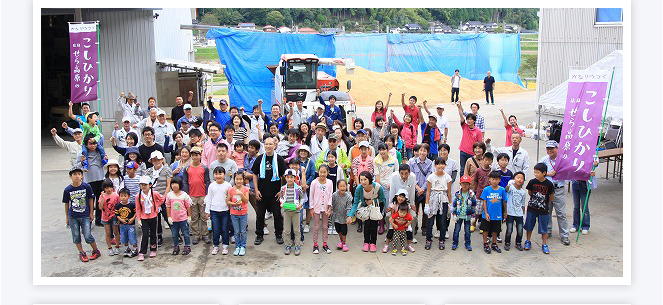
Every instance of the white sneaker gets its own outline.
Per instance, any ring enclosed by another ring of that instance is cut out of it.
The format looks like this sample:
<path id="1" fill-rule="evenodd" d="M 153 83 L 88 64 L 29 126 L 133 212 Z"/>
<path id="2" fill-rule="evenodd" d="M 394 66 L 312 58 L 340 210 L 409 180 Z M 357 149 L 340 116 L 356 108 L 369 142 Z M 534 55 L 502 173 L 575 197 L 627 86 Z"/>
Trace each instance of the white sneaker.
<path id="1" fill-rule="evenodd" d="M 588 234 L 588 230 L 582 230 L 581 233 L 583 235 L 587 235 Z"/>
<path id="2" fill-rule="evenodd" d="M 235 244 L 235 240 L 234 235 L 233 237 L 232 235 L 230 240 L 232 244 Z"/>
<path id="3" fill-rule="evenodd" d="M 327 231 L 328 235 L 332 235 L 332 229 L 330 226 L 328 229 L 328 233 Z"/>
<path id="4" fill-rule="evenodd" d="M 412 243 L 416 244 L 417 242 L 416 238 L 413 237 L 412 242 Z"/>
<path id="5" fill-rule="evenodd" d="M 309 225 L 305 225 L 303 231 L 304 233 L 308 233 L 310 232 L 310 228 Z"/>
<path id="6" fill-rule="evenodd" d="M 219 247 L 218 246 L 214 246 L 211 252 L 212 255 L 214 255 L 218 254 L 219 250 Z"/>
<path id="7" fill-rule="evenodd" d="M 263 233 L 264 235 L 268 235 L 269 234 L 269 230 L 265 227 L 263 229 Z"/>
<path id="8" fill-rule="evenodd" d="M 445 238 L 448 239 L 450 235 L 449 236 L 449 232 L 448 230 L 445 234 Z"/>
<path id="9" fill-rule="evenodd" d="M 436 230 L 434 234 L 433 237 L 438 238 L 440 237 L 440 231 L 438 230 L 437 232 Z"/>
<path id="10" fill-rule="evenodd" d="M 332 235 L 338 235 L 338 234 L 335 228 L 332 228 Z"/>
<path id="11" fill-rule="evenodd" d="M 120 249 L 116 247 L 116 248 L 113 249 L 113 254 L 115 255 L 119 255 L 120 253 Z"/>
<path id="12" fill-rule="evenodd" d="M 115 255 L 113 249 L 111 249 L 113 248 L 109 249 L 109 254 L 107 255 L 111 256 Z"/>
<path id="13" fill-rule="evenodd" d="M 273 213 L 269 212 L 267 212 L 266 215 L 265 219 L 271 219 L 273 217 Z"/>
<path id="14" fill-rule="evenodd" d="M 571 229 L 570 227 L 570 233 L 574 233 L 577 232 L 577 228 L 572 227 Z"/>

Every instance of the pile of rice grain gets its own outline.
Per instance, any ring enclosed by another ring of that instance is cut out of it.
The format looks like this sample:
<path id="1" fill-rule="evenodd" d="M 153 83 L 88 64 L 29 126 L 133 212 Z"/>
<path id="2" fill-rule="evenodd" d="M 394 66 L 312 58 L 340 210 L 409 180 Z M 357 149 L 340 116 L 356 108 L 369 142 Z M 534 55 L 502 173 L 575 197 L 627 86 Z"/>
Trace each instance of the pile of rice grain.
<path id="1" fill-rule="evenodd" d="M 430 105 L 441 103 L 450 103 L 451 95 L 451 77 L 439 72 L 387 72 L 383 73 L 370 71 L 360 67 L 356 67 L 353 75 L 346 75 L 345 68 L 339 67 L 337 71 L 337 77 L 341 85 L 340 90 L 346 91 L 347 80 L 352 80 L 352 88 L 350 92 L 357 106 L 373 106 L 378 99 L 386 103 L 389 92 L 392 92 L 391 105 L 400 105 L 401 94 L 405 93 L 407 98 L 412 95 L 416 96 L 420 102 L 427 100 Z M 459 100 L 473 100 L 485 98 L 483 87 L 483 80 L 461 79 Z M 498 94 L 519 93 L 528 90 L 510 82 L 496 82 L 493 93 Z"/>

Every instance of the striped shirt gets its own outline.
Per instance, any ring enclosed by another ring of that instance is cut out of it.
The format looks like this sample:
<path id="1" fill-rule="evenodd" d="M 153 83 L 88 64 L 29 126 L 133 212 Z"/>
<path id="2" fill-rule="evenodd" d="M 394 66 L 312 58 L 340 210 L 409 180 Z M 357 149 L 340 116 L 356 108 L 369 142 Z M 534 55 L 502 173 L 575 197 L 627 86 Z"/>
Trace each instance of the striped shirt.
<path id="1" fill-rule="evenodd" d="M 235 129 L 235 133 L 233 137 L 233 139 L 234 141 L 238 141 L 242 143 L 248 138 L 248 133 L 246 128 L 240 126 L 239 128 Z"/>
<path id="2" fill-rule="evenodd" d="M 295 190 L 294 186 L 293 188 L 286 187 L 285 190 L 285 203 L 294 203 L 295 201 Z"/>
<path id="3" fill-rule="evenodd" d="M 125 175 L 122 184 L 123 185 L 119 188 L 126 188 L 128 189 L 130 193 L 129 202 L 133 204 L 135 204 L 135 198 L 140 190 L 139 180 L 140 182 L 140 176 L 136 175 L 135 177 L 131 178 L 127 175 Z"/>

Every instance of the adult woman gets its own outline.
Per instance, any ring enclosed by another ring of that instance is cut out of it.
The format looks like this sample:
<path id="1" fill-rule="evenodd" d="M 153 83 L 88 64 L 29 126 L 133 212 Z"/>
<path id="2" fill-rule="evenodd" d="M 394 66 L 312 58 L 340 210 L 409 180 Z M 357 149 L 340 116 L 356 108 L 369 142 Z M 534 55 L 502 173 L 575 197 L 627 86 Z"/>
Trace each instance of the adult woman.
<path id="1" fill-rule="evenodd" d="M 164 152 L 168 153 L 169 151 L 171 154 L 171 162 L 175 162 L 177 154 L 177 151 L 186 145 L 184 141 L 184 137 L 183 133 L 179 131 L 175 131 L 172 135 L 172 139 L 176 142 L 172 144 L 169 143 L 170 139 L 171 138 L 167 136 L 164 145 Z"/>
<path id="2" fill-rule="evenodd" d="M 473 150 L 474 154 L 471 158 L 467 159 L 466 163 L 464 167 L 464 175 L 472 177 L 480 166 L 479 162 L 483 159 L 483 155 L 486 151 L 486 145 L 482 142 L 475 142 L 473 145 Z"/>
<path id="3" fill-rule="evenodd" d="M 173 177 L 178 177 L 183 178 L 183 171 L 181 171 L 192 163 L 192 161 L 190 157 L 190 149 L 188 146 L 184 146 L 179 149 L 180 160 L 173 163 L 171 166 Z"/>
<path id="4" fill-rule="evenodd" d="M 335 134 L 339 140 L 339 145 L 347 154 L 349 147 L 349 140 L 344 131 L 342 127 L 333 126 L 334 134 Z"/>
<path id="5" fill-rule="evenodd" d="M 382 116 L 384 119 L 386 116 L 392 94 L 391 91 L 388 96 L 387 104 L 388 105 L 384 106 L 382 101 L 378 100 L 375 104 L 375 108 L 373 114 L 372 112 L 371 120 L 374 124 L 374 128 L 375 127 L 377 126 L 376 119 L 378 116 Z"/>
<path id="6" fill-rule="evenodd" d="M 117 146 L 117 142 L 115 138 L 116 137 L 111 137 L 110 139 L 114 149 L 117 152 L 123 157 L 126 153 L 128 147 L 136 146 L 138 142 L 138 138 L 137 134 L 133 132 L 129 132 L 128 134 L 127 132 L 126 139 L 127 147 L 121 147 Z"/>
<path id="7" fill-rule="evenodd" d="M 244 126 L 243 128 L 243 123 L 242 119 L 240 115 L 235 115 L 231 118 L 231 122 L 233 127 L 235 131 L 233 138 L 234 142 L 235 141 L 243 142 L 244 144 L 248 144 L 249 139 L 248 138 L 248 134 L 247 130 Z"/>
<path id="8" fill-rule="evenodd" d="M 354 142 L 357 135 L 357 131 L 363 129 L 364 129 L 364 122 L 361 118 L 357 118 L 354 122 L 353 127 L 353 131 L 352 129 L 349 133 L 351 141 L 353 141 Z M 355 142 L 353 145 L 356 144 Z"/>
<path id="9" fill-rule="evenodd" d="M 383 211 L 386 204 L 386 199 L 382 188 L 379 183 L 373 182 L 373 175 L 368 171 L 364 171 L 360 173 L 360 184 L 355 190 L 352 208 L 348 213 L 346 221 L 347 224 L 351 224 L 356 212 L 359 207 L 364 207 L 373 205 L 377 205 L 381 208 L 381 212 Z M 364 221 L 364 243 L 362 249 L 363 252 L 376 252 L 377 248 L 376 245 L 378 229 L 378 221 L 375 220 L 368 219 Z"/>
<path id="10" fill-rule="evenodd" d="M 505 146 L 512 146 L 512 142 L 511 137 L 514 132 L 519 134 L 524 137 L 525 136 L 525 132 L 518 126 L 517 120 L 515 115 L 510 115 L 507 120 L 507 118 L 503 110 L 504 109 L 500 109 L 504 122 L 504 126 L 506 130 L 506 142 Z"/>
<path id="11" fill-rule="evenodd" d="M 301 139 L 301 144 L 310 146 L 311 142 L 311 138 L 313 134 L 311 131 L 310 124 L 307 122 L 301 122 L 298 127 L 300 131 Z"/>

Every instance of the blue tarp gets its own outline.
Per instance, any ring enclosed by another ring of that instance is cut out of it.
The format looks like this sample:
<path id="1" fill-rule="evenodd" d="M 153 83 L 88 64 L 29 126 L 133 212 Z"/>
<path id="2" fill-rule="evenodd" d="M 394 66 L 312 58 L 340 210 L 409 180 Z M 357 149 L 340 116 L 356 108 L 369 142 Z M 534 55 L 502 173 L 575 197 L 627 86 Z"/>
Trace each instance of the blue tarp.
<path id="1" fill-rule="evenodd" d="M 322 58 L 331 58 L 336 57 L 335 52 L 334 35 L 273 33 L 239 31 L 231 29 L 208 29 L 207 38 L 215 40 L 221 64 L 225 65 L 225 73 L 229 83 L 229 97 L 234 106 L 246 108 L 247 112 L 251 112 L 252 107 L 256 104 L 258 99 L 264 100 L 263 111 L 270 112 L 274 85 L 273 80 L 273 75 L 266 66 L 271 65 L 278 65 L 281 54 L 313 54 Z M 335 69 L 331 67 L 323 67 L 322 70 L 335 77 Z"/>
<path id="2" fill-rule="evenodd" d="M 352 57 L 355 61 L 356 65 L 377 72 L 395 71 L 400 72 L 416 72 L 439 71 L 448 75 L 453 74 L 455 69 L 459 70 L 462 77 L 474 80 L 482 80 L 489 70 L 497 81 L 507 81 L 523 85 L 517 73 L 520 66 L 520 34 L 484 34 L 378 34 L 340 35 L 336 37 L 336 52 L 338 57 Z"/>
<path id="3" fill-rule="evenodd" d="M 489 70 L 496 81 L 508 81 L 523 86 L 518 74 L 520 63 L 520 34 L 357 34 L 339 35 L 272 33 L 239 31 L 225 28 L 208 30 L 207 39 L 215 39 L 221 63 L 226 66 L 225 72 L 229 82 L 229 95 L 233 105 L 246 107 L 248 113 L 259 98 L 264 100 L 264 111 L 269 112 L 273 95 L 273 75 L 265 66 L 278 64 L 281 54 L 314 54 L 320 57 L 349 57 L 355 60 L 356 65 L 376 72 L 416 72 L 439 71 L 450 76 L 458 68 L 462 77 L 473 80 L 482 80 Z M 335 67 L 322 67 L 323 71 L 335 76 Z"/>

